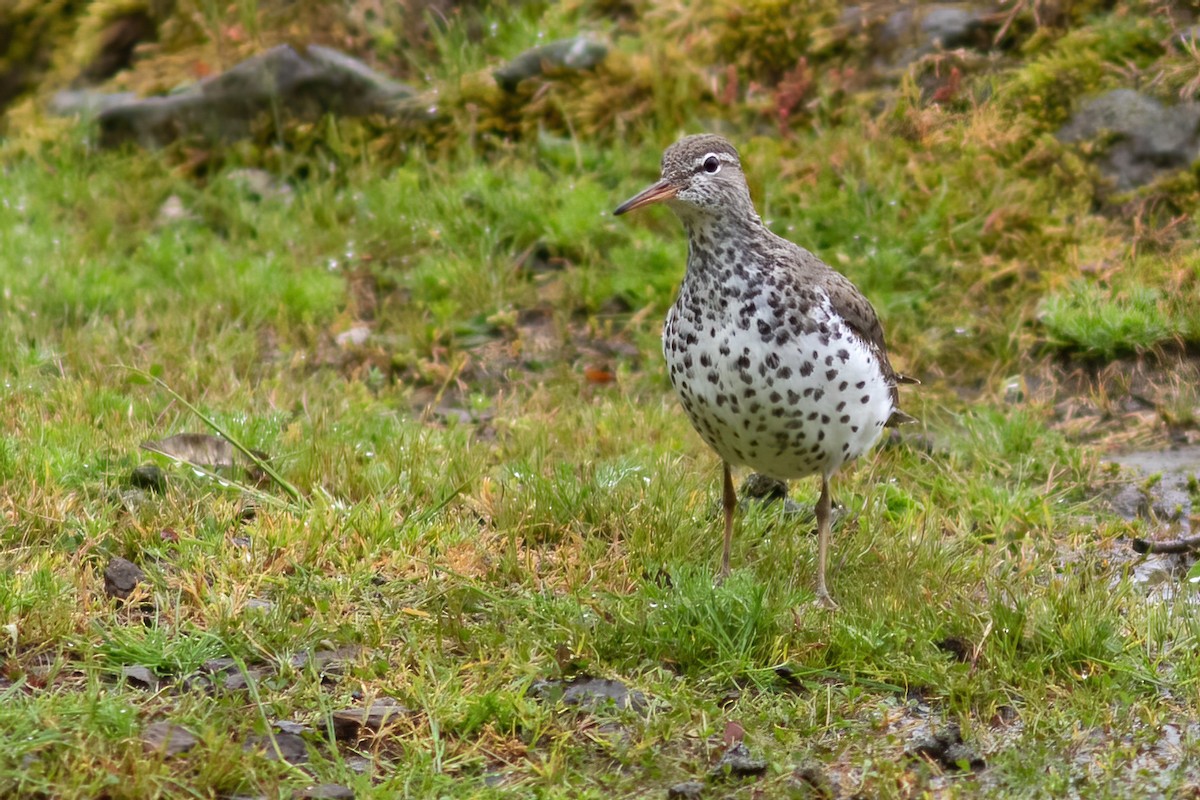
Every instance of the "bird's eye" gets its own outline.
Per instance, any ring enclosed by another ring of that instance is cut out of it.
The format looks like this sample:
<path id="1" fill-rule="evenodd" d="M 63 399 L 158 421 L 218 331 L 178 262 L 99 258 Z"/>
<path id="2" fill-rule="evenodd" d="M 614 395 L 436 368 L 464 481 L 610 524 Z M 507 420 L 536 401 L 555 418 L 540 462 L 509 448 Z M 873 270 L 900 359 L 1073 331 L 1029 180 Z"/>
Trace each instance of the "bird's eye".
<path id="1" fill-rule="evenodd" d="M 718 172 L 720 168 L 720 160 L 714 155 L 709 155 L 704 161 L 702 166 L 705 172 L 709 174 L 714 174 Z"/>

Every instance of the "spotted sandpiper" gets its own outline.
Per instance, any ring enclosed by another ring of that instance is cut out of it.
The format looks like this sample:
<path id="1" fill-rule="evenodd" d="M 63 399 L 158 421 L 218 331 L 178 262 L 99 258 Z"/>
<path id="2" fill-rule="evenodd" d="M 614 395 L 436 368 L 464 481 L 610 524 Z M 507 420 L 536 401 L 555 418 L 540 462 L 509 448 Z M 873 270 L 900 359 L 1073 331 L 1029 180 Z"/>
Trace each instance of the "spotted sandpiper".
<path id="1" fill-rule="evenodd" d="M 664 152 L 660 180 L 615 209 L 617 215 L 662 201 L 680 218 L 690 242 L 686 274 L 663 329 L 663 347 L 671 380 L 694 427 L 723 460 L 724 545 L 720 577 L 728 575 L 736 498 L 730 468 L 737 463 L 782 480 L 820 474 L 821 492 L 816 508 L 818 543 L 816 598 L 821 605 L 836 608 L 825 583 L 831 512 L 830 480 L 841 467 L 872 448 L 885 427 L 913 420 L 898 409 L 898 384 L 917 382 L 895 372 L 887 357 L 882 326 L 871 304 L 851 282 L 807 250 L 770 232 L 755 211 L 736 148 L 721 136 L 703 134 L 684 137 Z"/>

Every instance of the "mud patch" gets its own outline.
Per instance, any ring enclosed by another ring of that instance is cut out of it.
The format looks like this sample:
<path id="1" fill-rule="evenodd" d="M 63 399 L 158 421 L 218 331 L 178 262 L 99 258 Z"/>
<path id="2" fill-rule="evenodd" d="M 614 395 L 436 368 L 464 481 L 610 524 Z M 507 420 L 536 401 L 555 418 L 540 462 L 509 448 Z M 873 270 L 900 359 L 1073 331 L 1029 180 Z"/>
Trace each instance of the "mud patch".
<path id="1" fill-rule="evenodd" d="M 1132 540 L 1132 550 L 1146 556 L 1135 564 L 1131 576 L 1133 581 L 1166 598 L 1174 594 L 1174 588 L 1196 558 L 1195 552 L 1200 549 L 1200 515 L 1200 445 L 1189 445 L 1157 450 L 1134 451 L 1110 457 L 1107 461 L 1117 465 L 1132 477 L 1116 490 L 1110 499 L 1110 505 L 1117 514 L 1128 520 L 1140 519 L 1149 522 L 1146 538 Z"/>
<path id="2" fill-rule="evenodd" d="M 1110 450 L 1141 450 L 1200 444 L 1200 357 L 1184 353 L 1171 354 L 1152 354 L 1116 360 L 1102 365 L 1047 360 L 1028 370 L 1022 380 L 1011 385 L 1006 392 L 1007 402 L 1033 401 L 1053 405 L 1054 426 L 1074 440 L 1099 443 Z"/>

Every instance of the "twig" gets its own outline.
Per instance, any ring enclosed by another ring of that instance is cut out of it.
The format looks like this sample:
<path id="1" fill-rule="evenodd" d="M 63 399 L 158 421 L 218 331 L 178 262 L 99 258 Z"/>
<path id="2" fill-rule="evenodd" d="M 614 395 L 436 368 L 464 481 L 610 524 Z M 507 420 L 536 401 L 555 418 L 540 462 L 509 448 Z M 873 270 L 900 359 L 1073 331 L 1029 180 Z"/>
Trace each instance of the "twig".
<path id="1" fill-rule="evenodd" d="M 1181 554 L 1200 550 L 1200 534 L 1168 541 L 1154 541 L 1138 538 L 1132 540 L 1132 549 L 1138 554 Z"/>

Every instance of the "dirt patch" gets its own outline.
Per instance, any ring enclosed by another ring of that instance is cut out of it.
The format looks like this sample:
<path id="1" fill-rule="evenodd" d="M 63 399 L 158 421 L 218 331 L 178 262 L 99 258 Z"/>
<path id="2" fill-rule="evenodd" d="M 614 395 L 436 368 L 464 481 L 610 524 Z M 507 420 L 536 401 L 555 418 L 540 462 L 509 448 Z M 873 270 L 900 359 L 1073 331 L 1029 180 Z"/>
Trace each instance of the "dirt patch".
<path id="1" fill-rule="evenodd" d="M 1149 524 L 1145 537 L 1132 540 L 1130 558 L 1144 554 L 1133 566 L 1130 576 L 1134 583 L 1146 587 L 1153 597 L 1168 599 L 1175 595 L 1179 583 L 1195 560 L 1200 543 L 1196 536 L 1200 529 L 1198 510 L 1200 494 L 1200 444 L 1161 449 L 1133 451 L 1110 457 L 1109 462 L 1118 465 L 1130 479 L 1120 485 L 1110 499 L 1110 504 L 1116 513 L 1129 520 L 1143 519 Z"/>
<path id="2" fill-rule="evenodd" d="M 1022 381 L 1007 388 L 1010 400 L 1028 399 L 1051 404 L 1054 410 L 1054 426 L 1076 441 L 1095 442 L 1110 451 L 1146 450 L 1174 445 L 1200 444 L 1200 355 L 1185 353 L 1148 354 L 1102 364 L 1054 360 L 1044 361 L 1027 371 Z"/>

